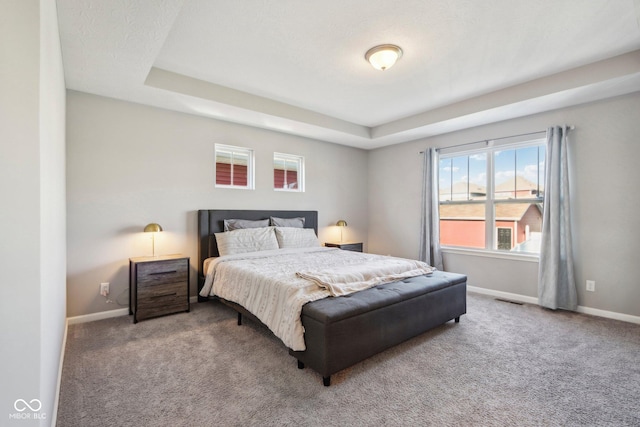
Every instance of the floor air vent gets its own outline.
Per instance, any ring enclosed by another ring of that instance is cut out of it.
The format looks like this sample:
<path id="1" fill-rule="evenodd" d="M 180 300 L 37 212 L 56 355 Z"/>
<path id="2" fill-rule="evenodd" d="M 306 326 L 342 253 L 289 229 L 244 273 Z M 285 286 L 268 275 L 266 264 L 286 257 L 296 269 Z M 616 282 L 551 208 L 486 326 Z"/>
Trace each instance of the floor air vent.
<path id="1" fill-rule="evenodd" d="M 496 301 L 504 302 L 513 304 L 518 305 L 523 305 L 523 303 L 515 301 L 507 300 L 508 299 L 495 298 Z"/>

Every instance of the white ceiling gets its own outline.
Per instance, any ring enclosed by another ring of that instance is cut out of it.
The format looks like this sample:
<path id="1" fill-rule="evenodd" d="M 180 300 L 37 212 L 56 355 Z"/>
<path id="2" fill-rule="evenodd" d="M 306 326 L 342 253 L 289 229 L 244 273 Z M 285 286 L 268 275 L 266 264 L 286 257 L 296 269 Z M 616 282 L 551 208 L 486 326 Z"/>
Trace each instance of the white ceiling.
<path id="1" fill-rule="evenodd" d="M 368 149 L 623 94 L 640 91 L 640 0 L 404 0 L 400 1 L 380 0 L 57 0 L 60 32 L 67 88 L 119 99 Z M 376 44 L 391 43 L 401 46 L 405 54 L 394 67 L 384 72 L 373 69 L 364 59 L 365 52 Z"/>

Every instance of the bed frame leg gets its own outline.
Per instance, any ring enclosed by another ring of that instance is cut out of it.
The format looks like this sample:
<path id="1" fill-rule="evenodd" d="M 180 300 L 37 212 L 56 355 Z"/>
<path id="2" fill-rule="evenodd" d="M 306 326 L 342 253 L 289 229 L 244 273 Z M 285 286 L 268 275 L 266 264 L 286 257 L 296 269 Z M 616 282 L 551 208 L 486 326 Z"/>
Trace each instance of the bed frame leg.
<path id="1" fill-rule="evenodd" d="M 297 363 L 298 369 L 303 369 L 305 368 L 305 364 L 302 361 L 298 360 Z"/>
<path id="2" fill-rule="evenodd" d="M 460 317 L 459 316 L 455 318 L 455 323 L 459 323 L 460 321 Z"/>
<path id="3" fill-rule="evenodd" d="M 325 387 L 329 387 L 330 385 L 331 377 L 329 376 L 325 376 L 327 377 L 323 377 L 323 383 Z"/>
<path id="4" fill-rule="evenodd" d="M 242 325 L 242 315 L 239 311 L 238 313 L 237 320 L 237 325 Z"/>

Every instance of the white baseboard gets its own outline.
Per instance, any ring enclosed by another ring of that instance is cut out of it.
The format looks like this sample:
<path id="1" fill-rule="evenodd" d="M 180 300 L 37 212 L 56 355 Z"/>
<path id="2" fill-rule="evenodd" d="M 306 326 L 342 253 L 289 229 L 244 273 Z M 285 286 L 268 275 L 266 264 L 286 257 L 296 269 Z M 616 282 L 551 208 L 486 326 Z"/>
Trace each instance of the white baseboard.
<path id="1" fill-rule="evenodd" d="M 538 305 L 538 298 L 489 289 L 471 286 L 467 286 L 467 291 L 519 302 Z M 580 313 L 601 317 L 628 322 L 636 324 L 640 324 L 640 316 L 636 316 L 604 310 L 581 306 L 578 306 L 576 311 Z"/>
<path id="2" fill-rule="evenodd" d="M 59 401 L 63 368 L 67 337 L 68 327 L 68 320 L 65 320 L 65 324 L 64 328 L 63 339 L 60 352 L 59 366 L 55 392 L 53 408 L 53 412 L 51 420 L 51 427 L 56 427 L 57 421 L 57 416 Z"/>
<path id="3" fill-rule="evenodd" d="M 129 308 L 122 308 L 120 309 L 110 310 L 96 313 L 92 313 L 85 315 L 76 316 L 67 318 L 68 325 L 90 322 L 100 320 L 127 315 L 129 315 Z M 197 296 L 191 296 L 190 299 L 190 303 L 197 303 L 198 301 Z"/>
<path id="4" fill-rule="evenodd" d="M 590 315 L 608 318 L 627 322 L 631 323 L 640 324 L 640 316 L 636 316 L 620 313 L 603 310 L 587 307 L 582 306 L 578 306 L 577 312 Z"/>
<path id="5" fill-rule="evenodd" d="M 77 316 L 67 318 L 68 324 L 70 325 L 89 322 L 100 320 L 127 315 L 129 314 L 129 308 L 122 308 L 120 309 L 110 310 L 106 311 Z"/>

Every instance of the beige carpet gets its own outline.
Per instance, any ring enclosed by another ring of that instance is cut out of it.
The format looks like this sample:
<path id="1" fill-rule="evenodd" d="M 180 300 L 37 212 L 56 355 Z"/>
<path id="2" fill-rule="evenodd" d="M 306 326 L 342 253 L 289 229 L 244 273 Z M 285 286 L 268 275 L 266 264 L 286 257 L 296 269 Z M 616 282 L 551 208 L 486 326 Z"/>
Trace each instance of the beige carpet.
<path id="1" fill-rule="evenodd" d="M 263 327 L 250 322 L 237 326 L 235 312 L 217 303 L 193 304 L 191 312 L 144 321 L 133 325 L 129 316 L 69 326 L 58 414 L 58 426 L 339 426 L 422 425 L 445 426 L 640 426 L 640 325 L 565 312 L 553 312 L 530 305 L 517 305 L 474 294 L 468 294 L 468 312 L 457 325 L 451 322 L 333 376 L 331 387 L 323 387 L 321 377 L 310 369 L 299 370 L 284 346 Z"/>

